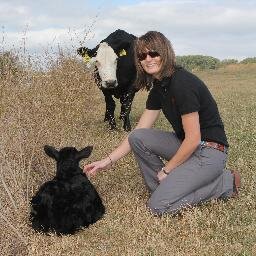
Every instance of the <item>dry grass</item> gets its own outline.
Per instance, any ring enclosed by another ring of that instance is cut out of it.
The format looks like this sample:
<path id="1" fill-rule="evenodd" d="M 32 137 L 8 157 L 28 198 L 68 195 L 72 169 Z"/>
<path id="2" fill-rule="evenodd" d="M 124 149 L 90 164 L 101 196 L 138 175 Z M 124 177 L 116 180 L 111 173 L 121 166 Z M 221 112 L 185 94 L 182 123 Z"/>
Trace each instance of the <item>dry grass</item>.
<path id="1" fill-rule="evenodd" d="M 254 155 L 256 147 L 256 86 L 256 65 L 236 65 L 213 71 L 197 73 L 206 81 L 217 100 L 224 120 L 231 147 L 228 166 L 240 169 L 243 177 L 243 188 L 239 199 L 223 203 L 213 202 L 185 213 L 182 219 L 165 216 L 161 218 L 153 217 L 147 210 L 145 206 L 148 196 L 134 160 L 131 155 L 118 162 L 112 170 L 98 174 L 92 181 L 103 198 L 107 211 L 106 215 L 94 225 L 72 236 L 58 237 L 54 235 L 47 236 L 33 232 L 28 222 L 29 201 L 35 191 L 41 183 L 52 177 L 54 170 L 54 163 L 42 153 L 43 145 L 50 144 L 59 147 L 70 145 L 80 148 L 86 145 L 95 145 L 90 161 L 99 159 L 116 146 L 126 134 L 122 129 L 120 121 L 118 131 L 109 131 L 107 124 L 103 124 L 104 103 L 103 96 L 81 64 L 72 59 L 64 59 L 48 73 L 30 72 L 24 73 L 14 81 L 9 78 L 0 82 L 1 97 L 0 108 L 1 117 L 0 128 L 1 139 L 0 144 L 0 250 L 3 255 L 139 255 L 190 255 L 256 255 L 256 240 L 255 173 L 256 161 Z M 132 113 L 133 126 L 144 108 L 146 93 L 138 93 L 135 98 Z M 169 130 L 169 126 L 162 117 L 156 126 Z"/>

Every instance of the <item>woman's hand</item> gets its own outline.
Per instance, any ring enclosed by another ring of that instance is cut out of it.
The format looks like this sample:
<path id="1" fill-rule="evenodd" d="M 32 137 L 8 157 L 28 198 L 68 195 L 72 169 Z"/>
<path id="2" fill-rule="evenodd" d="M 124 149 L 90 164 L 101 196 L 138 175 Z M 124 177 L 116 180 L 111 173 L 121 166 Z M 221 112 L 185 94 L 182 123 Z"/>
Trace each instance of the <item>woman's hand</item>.
<path id="1" fill-rule="evenodd" d="M 162 170 L 160 170 L 157 175 L 157 177 L 159 181 L 160 182 L 167 177 L 167 173 L 166 175 Z"/>
<path id="2" fill-rule="evenodd" d="M 112 164 L 111 160 L 108 156 L 107 158 L 105 158 L 99 161 L 93 162 L 89 164 L 85 165 L 83 170 L 85 174 L 89 176 L 93 176 L 95 175 L 97 171 L 110 168 Z"/>

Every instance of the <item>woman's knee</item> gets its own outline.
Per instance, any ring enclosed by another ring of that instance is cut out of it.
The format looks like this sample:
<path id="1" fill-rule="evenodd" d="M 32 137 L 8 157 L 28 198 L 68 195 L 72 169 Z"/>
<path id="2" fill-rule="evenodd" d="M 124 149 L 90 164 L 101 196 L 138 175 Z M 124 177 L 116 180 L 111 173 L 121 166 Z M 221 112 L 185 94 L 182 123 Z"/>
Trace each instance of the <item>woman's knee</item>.
<path id="1" fill-rule="evenodd" d="M 166 213 L 167 213 L 167 206 L 162 205 L 158 202 L 160 201 L 155 200 L 151 197 L 148 202 L 147 206 L 149 210 L 153 215 L 160 216 Z"/>
<path id="2" fill-rule="evenodd" d="M 143 128 L 139 128 L 137 129 L 136 129 L 130 132 L 128 136 L 128 139 L 129 143 L 131 146 L 135 144 L 139 141 L 143 141 L 145 132 L 147 132 L 145 131 L 149 129 Z"/>
<path id="3" fill-rule="evenodd" d="M 171 199 L 172 198 L 168 199 L 165 196 L 164 198 L 158 193 L 153 193 L 148 201 L 148 205 L 147 203 L 148 208 L 152 214 L 159 216 L 161 216 L 165 214 L 169 214 L 173 216 L 180 213 L 183 209 L 192 207 L 188 204 L 188 203 L 182 200 L 179 200 L 178 202 Z"/>
<path id="4" fill-rule="evenodd" d="M 171 206 L 167 205 L 160 205 L 158 204 L 160 203 L 149 200 L 147 205 L 149 210 L 153 215 L 158 216 L 162 216 L 166 214 L 170 215 L 174 217 L 178 215 L 182 212 L 183 208 L 172 208 Z M 185 206 L 184 208 L 186 208 Z"/>

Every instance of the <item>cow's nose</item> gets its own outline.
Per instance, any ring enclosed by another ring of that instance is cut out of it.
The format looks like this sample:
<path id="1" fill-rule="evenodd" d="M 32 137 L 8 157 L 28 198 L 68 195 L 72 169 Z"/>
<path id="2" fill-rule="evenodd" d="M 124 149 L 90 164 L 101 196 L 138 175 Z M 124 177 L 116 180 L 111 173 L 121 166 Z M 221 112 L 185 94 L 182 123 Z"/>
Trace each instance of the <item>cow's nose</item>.
<path id="1" fill-rule="evenodd" d="M 116 87 L 116 82 L 117 84 L 116 80 L 109 80 L 105 82 L 107 83 L 106 84 L 107 88 L 112 88 Z"/>

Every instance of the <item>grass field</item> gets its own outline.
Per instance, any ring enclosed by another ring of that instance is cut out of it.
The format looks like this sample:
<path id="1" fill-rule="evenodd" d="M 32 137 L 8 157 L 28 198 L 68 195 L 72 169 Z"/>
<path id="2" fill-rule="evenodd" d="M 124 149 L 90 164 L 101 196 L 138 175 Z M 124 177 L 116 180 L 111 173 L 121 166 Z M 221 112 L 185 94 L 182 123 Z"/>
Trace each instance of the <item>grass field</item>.
<path id="1" fill-rule="evenodd" d="M 228 167 L 240 169 L 242 176 L 242 186 L 240 197 L 226 202 L 212 202 L 185 212 L 183 218 L 174 218 L 169 216 L 155 217 L 150 214 L 146 207 L 148 196 L 132 154 L 121 160 L 110 170 L 100 173 L 91 180 L 101 195 L 107 211 L 104 217 L 94 225 L 72 236 L 58 237 L 53 234 L 48 236 L 36 233 L 29 227 L 29 201 L 39 185 L 54 175 L 54 162 L 43 154 L 43 145 L 49 144 L 59 148 L 63 146 L 75 146 L 79 148 L 88 145 L 94 145 L 94 149 L 89 161 L 94 161 L 104 156 L 114 148 L 126 134 L 122 129 L 122 125 L 119 121 L 117 131 L 109 131 L 107 124 L 103 123 L 104 105 L 103 96 L 81 64 L 71 60 L 66 60 L 47 73 L 25 72 L 16 77 L 10 77 L 0 80 L 0 116 L 0 230 L 0 254 L 5 255 L 105 255 L 109 256 L 122 255 L 140 256 L 171 255 L 177 256 L 210 255 L 221 255 L 248 256 L 256 255 L 256 195 L 255 176 L 256 162 L 255 154 L 256 148 L 256 65 L 235 65 L 212 71 L 199 71 L 195 73 L 207 83 L 217 102 L 225 125 L 230 145 Z M 147 92 L 139 92 L 136 96 L 133 105 L 131 116 L 133 127 L 143 110 Z M 156 126 L 167 130 L 171 128 L 162 116 Z"/>

